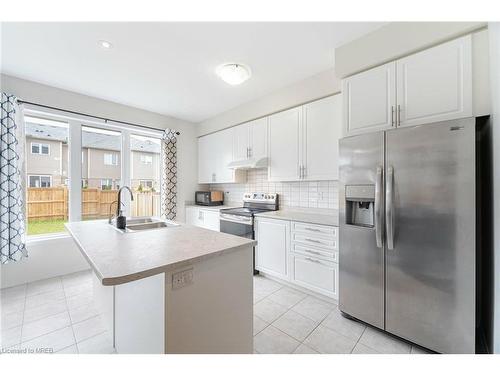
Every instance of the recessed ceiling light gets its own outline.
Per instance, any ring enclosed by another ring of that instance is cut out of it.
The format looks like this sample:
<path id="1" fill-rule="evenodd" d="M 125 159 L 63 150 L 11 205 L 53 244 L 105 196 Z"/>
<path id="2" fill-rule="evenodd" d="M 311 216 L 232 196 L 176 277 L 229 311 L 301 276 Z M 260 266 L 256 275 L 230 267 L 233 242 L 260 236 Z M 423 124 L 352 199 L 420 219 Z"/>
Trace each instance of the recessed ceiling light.
<path id="1" fill-rule="evenodd" d="M 113 45 L 112 44 L 111 42 L 105 40 L 101 40 L 100 39 L 99 44 L 101 47 L 101 48 L 106 49 L 111 49 Z"/>
<path id="2" fill-rule="evenodd" d="M 248 66 L 238 63 L 228 63 L 220 65 L 216 69 L 216 74 L 225 82 L 231 85 L 237 85 L 242 83 L 247 80 L 251 77 L 251 72 Z"/>

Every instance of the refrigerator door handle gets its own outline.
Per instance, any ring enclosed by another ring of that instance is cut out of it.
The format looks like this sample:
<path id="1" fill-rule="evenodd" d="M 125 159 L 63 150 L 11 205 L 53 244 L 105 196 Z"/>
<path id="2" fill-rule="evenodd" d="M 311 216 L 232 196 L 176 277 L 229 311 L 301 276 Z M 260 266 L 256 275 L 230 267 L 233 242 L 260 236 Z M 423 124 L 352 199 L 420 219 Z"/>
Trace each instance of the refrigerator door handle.
<path id="1" fill-rule="evenodd" d="M 394 249 L 394 212 L 393 214 L 394 206 L 393 198 L 394 194 L 393 192 L 394 180 L 394 170 L 392 166 L 387 168 L 386 189 L 386 227 L 387 243 L 387 247 L 390 251 Z"/>
<path id="2" fill-rule="evenodd" d="M 382 196 L 382 168 L 380 165 L 376 170 L 375 196 L 374 204 L 375 216 L 375 224 L 376 244 L 378 248 L 382 248 L 383 245 L 382 240 L 382 212 L 381 208 Z"/>

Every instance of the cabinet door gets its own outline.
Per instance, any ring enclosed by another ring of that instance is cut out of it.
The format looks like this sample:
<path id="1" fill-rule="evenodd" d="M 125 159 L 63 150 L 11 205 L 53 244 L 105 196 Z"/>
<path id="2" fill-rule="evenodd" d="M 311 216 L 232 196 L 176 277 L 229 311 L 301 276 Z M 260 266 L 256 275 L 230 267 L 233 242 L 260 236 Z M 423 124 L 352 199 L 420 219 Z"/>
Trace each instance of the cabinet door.
<path id="1" fill-rule="evenodd" d="M 349 135 L 379 130 L 390 129 L 394 123 L 394 113 L 396 102 L 396 63 L 392 62 L 344 79 L 342 83 L 342 89 L 344 104 L 343 119 L 344 127 L 344 131 Z"/>
<path id="2" fill-rule="evenodd" d="M 268 181 L 288 181 L 299 180 L 299 133 L 301 128 L 302 116 L 302 107 L 297 107 L 273 115 L 269 117 L 269 160 Z"/>
<path id="3" fill-rule="evenodd" d="M 209 135 L 198 138 L 198 183 L 212 183 L 215 163 L 214 154 L 212 150 L 213 146 L 214 136 L 212 135 Z"/>
<path id="4" fill-rule="evenodd" d="M 186 210 L 186 224 L 192 225 L 195 226 L 202 226 L 202 222 L 203 223 L 200 209 L 197 207 L 187 207 Z"/>
<path id="5" fill-rule="evenodd" d="M 277 277 L 286 278 L 288 274 L 287 267 L 287 260 L 290 244 L 290 222 L 281 220 L 266 219 L 260 218 L 257 221 L 257 237 L 258 245 L 256 249 L 256 268 L 261 271 Z"/>
<path id="6" fill-rule="evenodd" d="M 400 126 L 409 126 L 472 116 L 472 71 L 471 36 L 469 35 L 404 58 L 397 61 L 397 98 L 400 121 Z"/>
<path id="7" fill-rule="evenodd" d="M 268 117 L 255 120 L 249 123 L 250 137 L 250 156 L 254 158 L 260 158 L 268 156 L 267 148 L 268 140 Z"/>
<path id="8" fill-rule="evenodd" d="M 304 178 L 308 180 L 334 180 L 338 179 L 338 141 L 341 137 L 342 129 L 341 121 L 342 117 L 341 95 L 340 94 L 310 103 L 304 106 L 304 114 L 303 139 L 302 144 L 304 148 L 302 153 L 303 157 L 304 173 Z"/>
<path id="9" fill-rule="evenodd" d="M 338 265 L 335 263 L 317 259 L 313 257 L 294 254 L 291 259 L 292 267 L 292 281 L 297 284 L 312 290 L 326 295 L 335 299 L 338 299 Z"/>
<path id="10" fill-rule="evenodd" d="M 250 133 L 250 123 L 246 123 L 233 128 L 233 160 L 237 161 L 238 160 L 244 160 L 249 157 L 248 152 L 250 145 L 249 135 Z"/>
<path id="11" fill-rule="evenodd" d="M 220 227 L 219 212 L 215 211 L 203 210 L 201 210 L 203 221 L 202 227 L 208 229 L 216 231 L 220 231 Z"/>
<path id="12" fill-rule="evenodd" d="M 213 147 L 212 151 L 215 156 L 215 163 L 214 167 L 215 171 L 215 183 L 228 183 L 235 182 L 234 177 L 234 170 L 228 168 L 228 164 L 233 160 L 233 129 L 228 129 L 213 134 L 214 138 Z"/>

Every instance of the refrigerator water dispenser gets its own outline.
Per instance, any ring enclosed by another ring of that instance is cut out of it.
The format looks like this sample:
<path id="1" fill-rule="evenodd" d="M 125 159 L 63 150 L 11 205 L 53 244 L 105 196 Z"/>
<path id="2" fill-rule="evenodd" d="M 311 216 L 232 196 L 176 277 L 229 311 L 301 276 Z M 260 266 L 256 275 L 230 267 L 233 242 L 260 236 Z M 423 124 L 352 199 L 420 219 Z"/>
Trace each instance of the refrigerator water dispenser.
<path id="1" fill-rule="evenodd" d="M 347 185 L 345 197 L 346 201 L 346 224 L 357 226 L 372 228 L 374 227 L 374 213 L 375 191 L 375 185 Z"/>

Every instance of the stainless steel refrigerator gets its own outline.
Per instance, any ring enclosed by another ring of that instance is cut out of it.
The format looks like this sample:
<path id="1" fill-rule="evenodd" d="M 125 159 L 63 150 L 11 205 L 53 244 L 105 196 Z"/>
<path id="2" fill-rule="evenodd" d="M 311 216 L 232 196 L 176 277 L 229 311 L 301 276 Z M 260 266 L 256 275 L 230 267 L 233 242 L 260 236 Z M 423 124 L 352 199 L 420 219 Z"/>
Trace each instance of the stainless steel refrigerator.
<path id="1" fill-rule="evenodd" d="M 340 213 L 339 308 L 343 313 L 434 351 L 445 353 L 474 353 L 476 349 L 476 211 L 476 118 L 470 118 L 348 137 L 340 140 Z"/>

